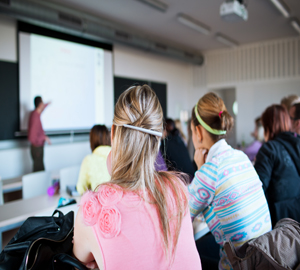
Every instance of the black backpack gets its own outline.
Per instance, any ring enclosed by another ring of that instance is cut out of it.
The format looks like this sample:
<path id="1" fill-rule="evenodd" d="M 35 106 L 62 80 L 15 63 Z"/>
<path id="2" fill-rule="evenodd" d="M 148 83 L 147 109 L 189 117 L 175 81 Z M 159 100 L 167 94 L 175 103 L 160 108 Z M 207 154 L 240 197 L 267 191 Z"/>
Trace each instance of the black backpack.
<path id="1" fill-rule="evenodd" d="M 55 269 L 72 270 L 76 268 L 80 270 L 84 270 L 88 269 L 76 259 L 72 257 L 72 250 L 73 246 L 72 242 L 73 236 L 74 212 L 72 211 L 65 215 L 61 211 L 55 210 L 52 216 L 46 217 L 31 217 L 26 220 L 15 235 L 3 250 L 0 255 L 0 270 L 13 269 L 18 270 Z M 53 216 L 58 213 L 58 217 Z"/>

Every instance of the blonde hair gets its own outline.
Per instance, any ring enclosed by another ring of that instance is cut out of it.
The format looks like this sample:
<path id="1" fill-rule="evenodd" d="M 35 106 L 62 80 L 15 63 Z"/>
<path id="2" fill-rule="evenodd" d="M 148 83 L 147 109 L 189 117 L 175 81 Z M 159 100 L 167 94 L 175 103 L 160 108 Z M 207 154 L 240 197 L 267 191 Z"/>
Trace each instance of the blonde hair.
<path id="1" fill-rule="evenodd" d="M 160 137 L 124 127 L 123 125 L 126 124 L 144 128 L 159 132 L 163 131 L 163 114 L 161 106 L 157 97 L 153 90 L 147 85 L 132 87 L 123 92 L 116 103 L 113 123 L 115 126 L 113 137 L 112 150 L 112 168 L 111 183 L 116 184 L 124 190 L 131 191 L 141 195 L 143 199 L 155 205 L 160 222 L 161 235 L 163 247 L 166 257 L 173 261 L 182 221 L 187 209 L 187 198 L 186 189 L 178 173 L 162 172 L 156 172 L 154 165 L 159 149 Z"/>
<path id="2" fill-rule="evenodd" d="M 206 94 L 201 98 L 200 98 L 197 104 L 197 110 L 200 116 L 205 123 L 212 128 L 218 130 L 224 130 L 228 132 L 232 129 L 234 122 L 233 117 L 229 114 L 223 101 L 218 95 L 212 92 Z M 214 142 L 226 137 L 226 135 L 215 135 L 208 132 L 210 136 Z M 193 108 L 191 120 L 195 126 L 200 125 L 200 124 L 196 117 L 195 113 Z"/>
<path id="3" fill-rule="evenodd" d="M 282 98 L 281 103 L 282 107 L 283 105 L 289 112 L 289 110 L 295 103 L 299 103 L 300 101 L 300 97 L 296 95 L 289 95 L 289 96 Z"/>

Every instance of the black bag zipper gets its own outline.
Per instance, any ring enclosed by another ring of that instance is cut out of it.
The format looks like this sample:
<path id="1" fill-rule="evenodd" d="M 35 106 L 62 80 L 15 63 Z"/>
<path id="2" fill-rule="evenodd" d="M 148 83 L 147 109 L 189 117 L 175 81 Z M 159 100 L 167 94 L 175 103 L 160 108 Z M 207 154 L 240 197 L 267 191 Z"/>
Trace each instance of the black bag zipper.
<path id="1" fill-rule="evenodd" d="M 39 238 L 37 239 L 33 242 L 32 243 L 29 248 L 26 256 L 25 265 L 25 270 L 31 270 L 34 265 L 36 261 L 40 247 L 41 247 L 41 244 L 38 248 L 36 252 L 34 261 L 31 268 L 28 269 L 27 266 L 30 253 L 31 250 L 34 244 L 38 241 L 43 240 L 47 240 L 53 242 L 59 243 L 65 241 L 73 231 L 74 227 L 73 229 L 73 226 L 69 232 L 66 237 L 61 240 L 54 240 L 47 238 Z"/>

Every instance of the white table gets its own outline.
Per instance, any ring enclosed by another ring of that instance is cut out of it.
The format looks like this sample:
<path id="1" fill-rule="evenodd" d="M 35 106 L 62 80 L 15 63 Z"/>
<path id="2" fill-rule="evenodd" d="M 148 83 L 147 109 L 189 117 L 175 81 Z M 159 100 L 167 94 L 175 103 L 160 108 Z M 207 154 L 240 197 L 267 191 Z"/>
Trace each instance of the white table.
<path id="1" fill-rule="evenodd" d="M 15 228 L 20 227 L 27 218 L 33 216 L 51 216 L 53 212 L 57 207 L 60 196 L 61 197 L 69 198 L 68 194 L 58 194 L 51 197 L 46 194 L 41 196 L 23 200 L 18 200 L 7 203 L 0 205 L 0 247 L 2 247 L 2 233 Z M 63 207 L 57 209 L 65 214 L 71 211 L 77 212 L 77 203 L 72 205 Z M 79 203 L 80 197 L 73 198 Z"/>

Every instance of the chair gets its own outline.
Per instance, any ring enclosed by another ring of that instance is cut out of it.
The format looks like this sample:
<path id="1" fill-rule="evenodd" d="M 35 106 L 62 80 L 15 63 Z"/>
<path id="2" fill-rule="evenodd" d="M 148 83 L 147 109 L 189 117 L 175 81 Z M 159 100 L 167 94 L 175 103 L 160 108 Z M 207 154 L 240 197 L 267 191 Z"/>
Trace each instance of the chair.
<path id="1" fill-rule="evenodd" d="M 41 195 L 47 194 L 47 190 L 48 188 L 51 184 L 51 177 L 50 172 L 44 171 L 39 171 L 41 172 L 36 172 L 32 173 L 22 176 L 22 187 L 23 185 L 22 191 L 23 199 L 26 199 L 34 197 Z"/>
<path id="2" fill-rule="evenodd" d="M 60 172 L 60 191 L 65 192 L 66 192 L 67 185 L 68 186 L 73 186 L 77 184 L 80 169 L 80 165 L 76 165 L 78 166 L 73 166 L 61 169 Z"/>
<path id="3" fill-rule="evenodd" d="M 2 186 L 3 188 L 3 183 L 1 177 L 0 178 L 0 204 L 1 206 L 4 202 L 3 195 L 3 189 Z"/>

